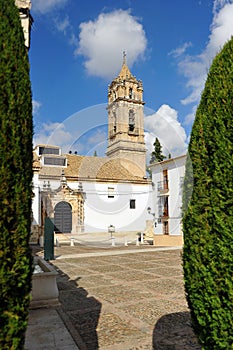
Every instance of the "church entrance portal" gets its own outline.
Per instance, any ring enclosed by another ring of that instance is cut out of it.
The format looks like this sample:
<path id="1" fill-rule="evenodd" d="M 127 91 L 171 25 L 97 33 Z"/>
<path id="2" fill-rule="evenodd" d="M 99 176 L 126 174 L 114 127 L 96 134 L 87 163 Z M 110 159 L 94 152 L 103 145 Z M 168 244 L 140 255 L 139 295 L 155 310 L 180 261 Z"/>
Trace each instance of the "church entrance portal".
<path id="1" fill-rule="evenodd" d="M 54 229 L 56 233 L 70 233 L 72 230 L 72 208 L 70 204 L 68 202 L 62 201 L 63 202 L 59 202 L 55 207 L 54 212 Z"/>

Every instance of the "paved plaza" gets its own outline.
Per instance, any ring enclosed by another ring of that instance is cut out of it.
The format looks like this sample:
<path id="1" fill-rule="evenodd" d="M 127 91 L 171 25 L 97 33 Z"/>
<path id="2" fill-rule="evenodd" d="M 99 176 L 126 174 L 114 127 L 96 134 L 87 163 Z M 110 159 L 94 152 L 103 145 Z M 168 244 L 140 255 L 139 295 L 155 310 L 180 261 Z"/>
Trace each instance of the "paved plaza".
<path id="1" fill-rule="evenodd" d="M 151 246 L 129 247 L 102 249 L 78 246 L 56 247 L 55 252 L 56 259 L 51 262 L 59 273 L 57 280 L 61 306 L 56 309 L 80 350 L 152 350 L 182 350 L 201 349 L 197 342 L 190 325 L 190 319 L 184 293 L 180 249 L 164 250 Z"/>

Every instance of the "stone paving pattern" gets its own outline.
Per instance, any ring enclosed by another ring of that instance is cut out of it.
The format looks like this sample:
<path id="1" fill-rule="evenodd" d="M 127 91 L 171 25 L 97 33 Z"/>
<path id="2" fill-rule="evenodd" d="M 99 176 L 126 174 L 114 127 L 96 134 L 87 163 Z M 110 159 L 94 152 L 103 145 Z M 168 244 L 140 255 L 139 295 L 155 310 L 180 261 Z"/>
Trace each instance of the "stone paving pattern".
<path id="1" fill-rule="evenodd" d="M 114 255 L 117 249 L 112 249 L 112 255 L 84 257 L 79 253 L 92 252 L 103 252 L 107 250 L 78 247 L 59 247 L 55 248 L 55 255 L 60 258 L 51 262 L 60 273 L 57 280 L 60 296 L 62 311 L 66 316 L 67 325 L 72 325 L 70 331 L 75 339 L 79 349 L 84 350 L 164 350 L 201 350 L 190 326 L 190 317 L 185 298 L 184 292 L 181 259 L 181 250 L 157 251 L 148 247 L 148 251 L 142 252 L 139 247 L 137 253 L 129 254 L 130 248 L 122 249 L 121 255 Z M 71 258 L 63 254 L 72 254 Z M 75 338 L 75 332 L 81 336 Z"/>

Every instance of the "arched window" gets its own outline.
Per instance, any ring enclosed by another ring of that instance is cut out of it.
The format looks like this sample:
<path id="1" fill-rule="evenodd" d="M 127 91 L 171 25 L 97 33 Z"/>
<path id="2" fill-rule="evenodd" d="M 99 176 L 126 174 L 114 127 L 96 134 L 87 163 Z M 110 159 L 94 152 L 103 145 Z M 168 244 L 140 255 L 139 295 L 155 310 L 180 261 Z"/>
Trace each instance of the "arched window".
<path id="1" fill-rule="evenodd" d="M 129 112 L 129 131 L 133 131 L 135 126 L 135 114 L 133 109 L 130 109 Z"/>
<path id="2" fill-rule="evenodd" d="M 132 94 L 133 91 L 132 88 L 129 88 L 129 97 L 131 100 L 133 96 L 133 92 Z"/>

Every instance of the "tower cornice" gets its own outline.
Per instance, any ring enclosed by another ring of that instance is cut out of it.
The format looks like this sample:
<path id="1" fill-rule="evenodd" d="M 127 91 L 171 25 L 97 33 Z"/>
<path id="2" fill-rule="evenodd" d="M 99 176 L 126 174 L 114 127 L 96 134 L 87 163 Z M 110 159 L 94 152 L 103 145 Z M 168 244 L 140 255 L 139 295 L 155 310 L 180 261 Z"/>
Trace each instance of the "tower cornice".
<path id="1" fill-rule="evenodd" d="M 113 101 L 114 102 L 109 103 L 107 109 L 111 108 L 115 103 L 123 101 L 129 103 L 134 103 L 138 105 L 138 104 L 141 105 L 145 105 L 145 102 L 143 101 L 132 99 L 130 99 L 126 97 L 119 97 L 117 98 Z"/>

